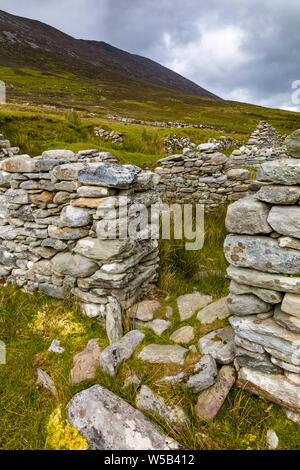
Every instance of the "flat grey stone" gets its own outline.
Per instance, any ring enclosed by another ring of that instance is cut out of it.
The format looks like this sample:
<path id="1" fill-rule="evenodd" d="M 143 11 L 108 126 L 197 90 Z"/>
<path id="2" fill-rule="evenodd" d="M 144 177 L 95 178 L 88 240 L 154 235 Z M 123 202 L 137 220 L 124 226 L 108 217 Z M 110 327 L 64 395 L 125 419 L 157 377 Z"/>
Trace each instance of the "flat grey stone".
<path id="1" fill-rule="evenodd" d="M 43 283 L 39 284 L 39 290 L 40 290 L 50 296 L 53 297 L 60 299 L 63 299 L 64 297 L 64 290 L 62 287 L 51 285 L 53 284 L 47 283 Z"/>
<path id="2" fill-rule="evenodd" d="M 49 352 L 53 352 L 56 353 L 61 354 L 65 351 L 64 348 L 60 347 L 60 341 L 54 339 L 50 346 L 48 350 Z"/>
<path id="3" fill-rule="evenodd" d="M 55 396 L 57 396 L 57 391 L 53 381 L 51 377 L 45 371 L 41 369 L 37 369 L 37 383 L 42 385 L 43 387 L 47 389 Z"/>
<path id="4" fill-rule="evenodd" d="M 281 368 L 285 371 L 291 372 L 296 374 L 300 374 L 300 366 L 296 366 L 293 364 L 291 364 L 288 362 L 283 361 L 275 357 L 272 357 L 271 355 L 271 362 L 275 365 Z"/>
<path id="5" fill-rule="evenodd" d="M 261 371 L 266 373 L 273 374 L 278 374 L 282 373 L 281 368 L 274 364 L 272 362 L 268 354 L 266 353 L 259 353 L 251 352 L 243 348 L 235 346 L 235 351 L 236 359 L 240 367 L 246 367 Z"/>
<path id="6" fill-rule="evenodd" d="M 294 158 L 284 159 L 264 162 L 260 167 L 257 174 L 257 180 L 260 181 L 272 182 L 277 184 L 290 185 L 295 185 L 300 184 L 300 161 Z"/>
<path id="7" fill-rule="evenodd" d="M 122 240 L 118 239 L 110 239 L 102 240 L 95 238 L 89 238 L 84 238 L 78 241 L 74 250 L 78 254 L 97 260 L 110 260 L 120 255 L 125 252 L 128 254 L 134 245 L 131 241 L 126 239 Z"/>
<path id="8" fill-rule="evenodd" d="M 198 344 L 200 353 L 204 355 L 210 354 L 218 363 L 225 364 L 230 364 L 234 359 L 234 330 L 229 326 L 216 330 L 204 336 L 200 339 Z"/>
<path id="9" fill-rule="evenodd" d="M 197 318 L 202 324 L 210 324 L 217 320 L 218 319 L 222 320 L 227 318 L 230 314 L 229 309 L 228 311 L 227 297 L 223 297 L 225 298 L 220 299 L 217 301 L 212 303 L 205 307 L 198 313 Z"/>
<path id="10" fill-rule="evenodd" d="M 100 356 L 100 365 L 103 371 L 106 372 L 112 376 L 116 375 L 121 364 L 121 363 L 130 358 L 133 354 L 136 348 L 143 340 L 145 335 L 137 330 L 132 330 L 120 339 L 119 341 L 114 343 L 105 349 L 103 351 Z"/>
<path id="11" fill-rule="evenodd" d="M 226 221 L 226 227 L 229 232 L 241 234 L 251 234 L 270 233 L 272 229 L 267 221 L 270 209 L 267 205 L 251 196 L 239 200 L 228 206 Z"/>
<path id="12" fill-rule="evenodd" d="M 179 365 L 183 365 L 185 357 L 188 352 L 188 350 L 180 346 L 165 345 L 153 344 L 145 346 L 138 356 L 139 359 L 146 362 L 155 363 L 164 363 L 162 364 L 173 363 Z"/>
<path id="13" fill-rule="evenodd" d="M 238 283 L 246 285 L 255 286 L 261 288 L 271 289 L 276 291 L 285 292 L 295 293 L 300 294 L 300 279 L 297 277 L 290 277 L 282 275 L 276 274 L 264 273 L 256 270 L 244 268 L 239 268 L 232 266 L 228 266 L 227 273 L 230 278 Z"/>
<path id="14" fill-rule="evenodd" d="M 240 337 L 236 334 L 234 339 L 235 345 L 239 347 L 247 350 L 251 352 L 263 354 L 265 352 L 264 347 L 256 343 L 252 342 Z"/>
<path id="15" fill-rule="evenodd" d="M 175 385 L 184 381 L 185 381 L 186 377 L 185 373 L 184 372 L 180 372 L 180 373 L 174 376 L 166 376 L 156 382 L 159 383 L 166 383 L 171 385 Z"/>
<path id="16" fill-rule="evenodd" d="M 194 369 L 193 375 L 188 378 L 187 384 L 188 388 L 192 389 L 193 393 L 198 393 L 207 388 L 213 385 L 217 380 L 218 374 L 216 362 L 214 358 L 210 355 L 204 355 L 196 365 Z"/>
<path id="17" fill-rule="evenodd" d="M 50 238 L 55 238 L 61 240 L 77 240 L 79 239 L 87 236 L 89 232 L 89 230 L 84 228 L 68 228 L 70 227 L 60 228 L 53 225 L 48 226 L 48 234 Z"/>
<path id="18" fill-rule="evenodd" d="M 279 440 L 277 435 L 274 430 L 268 430 L 267 433 L 267 443 L 269 450 L 275 450 L 277 449 L 279 444 Z"/>
<path id="19" fill-rule="evenodd" d="M 88 441 L 90 449 L 95 450 L 129 450 L 133 451 L 142 450 L 179 450 L 179 444 L 165 435 L 147 418 L 142 413 L 114 394 L 100 385 L 96 385 L 88 389 L 83 391 L 75 395 L 67 407 L 68 416 L 71 423 Z"/>
<path id="20" fill-rule="evenodd" d="M 121 188 L 126 188 L 135 182 L 137 175 L 141 172 L 141 168 L 131 165 L 125 165 L 121 166 L 116 164 L 103 164 L 93 168 L 88 168 L 80 170 L 78 174 L 78 181 L 84 184 L 87 184 L 103 186 Z"/>
<path id="21" fill-rule="evenodd" d="M 255 197 L 262 201 L 272 204 L 293 204 L 297 203 L 300 197 L 300 187 L 296 186 L 288 187 L 290 186 L 276 186 L 271 185 L 269 186 L 262 186 L 260 190 L 255 194 Z"/>
<path id="22" fill-rule="evenodd" d="M 216 383 L 209 388 L 201 392 L 199 396 L 197 404 L 195 408 L 195 412 L 197 416 L 201 419 L 212 421 L 215 417 L 219 411 L 227 397 L 236 379 L 235 376 L 235 371 L 232 366 L 224 365 L 220 370 L 218 374 L 218 378 Z"/>
<path id="23" fill-rule="evenodd" d="M 123 334 L 122 316 L 122 312 L 121 307 L 119 303 L 115 298 L 110 296 L 108 298 L 109 302 L 106 306 L 106 332 L 111 345 L 112 344 L 118 341 L 122 338 Z"/>
<path id="24" fill-rule="evenodd" d="M 163 419 L 168 423 L 179 427 L 185 427 L 190 424 L 189 420 L 180 406 L 171 406 L 167 405 L 164 399 L 160 396 L 156 394 L 147 386 L 143 385 L 137 395 L 135 402 L 138 409 L 151 413 L 153 415 Z"/>
<path id="25" fill-rule="evenodd" d="M 295 249 L 300 250 L 300 239 L 296 239 L 291 237 L 280 237 L 278 240 L 279 246 L 284 247 L 291 248 Z"/>
<path id="26" fill-rule="evenodd" d="M 88 209 L 78 207 L 74 207 L 69 205 L 64 207 L 61 213 L 60 218 L 61 221 L 64 226 L 71 227 L 82 227 L 88 225 L 91 221 L 91 217 Z"/>
<path id="27" fill-rule="evenodd" d="M 198 292 L 193 292 L 195 293 L 185 295 L 178 297 L 177 302 L 181 320 L 183 321 L 190 318 L 195 312 L 201 308 L 205 307 L 206 305 L 212 301 L 212 296 L 204 295 Z"/>
<path id="28" fill-rule="evenodd" d="M 278 325 L 272 318 L 264 320 L 260 320 L 253 316 L 247 317 L 230 317 L 229 321 L 239 336 L 251 341 L 259 344 L 267 348 L 271 348 L 300 361 L 300 336 L 285 329 Z"/>
<path id="29" fill-rule="evenodd" d="M 135 324 L 136 328 L 150 328 L 153 332 L 159 336 L 160 336 L 171 326 L 171 322 L 161 319 L 157 319 L 150 321 L 146 322 L 142 322 L 138 320 L 135 321 Z"/>
<path id="30" fill-rule="evenodd" d="M 84 381 L 89 380 L 93 380 L 95 377 L 96 370 L 99 365 L 99 357 L 101 353 L 101 349 L 98 343 L 98 339 L 91 339 L 84 350 L 74 356 L 74 365 L 71 371 L 71 380 L 73 385 L 76 385 Z"/>
<path id="31" fill-rule="evenodd" d="M 245 316 L 249 315 L 254 314 L 266 313 L 272 310 L 273 305 L 265 302 L 255 295 L 253 294 L 241 294 L 243 295 L 230 294 L 227 299 L 228 307 L 231 314 L 239 316 Z"/>
<path id="32" fill-rule="evenodd" d="M 225 250 L 225 256 L 228 262 L 235 266 L 240 267 L 256 269 L 263 272 L 277 273 L 296 274 L 299 272 L 300 260 L 300 251 L 287 248 L 281 248 L 276 240 L 268 237 L 259 236 L 237 235 L 230 235 L 226 237 L 224 244 Z"/>
<path id="33" fill-rule="evenodd" d="M 268 221 L 274 230 L 282 235 L 286 235 L 291 237 L 300 238 L 300 207 L 290 207 L 274 206 L 271 210 L 268 219 Z"/>
<path id="34" fill-rule="evenodd" d="M 280 306 L 278 305 L 275 309 L 274 316 L 274 320 L 281 326 L 293 332 L 293 333 L 300 334 L 300 318 L 287 314 L 282 311 Z"/>
<path id="35" fill-rule="evenodd" d="M 194 338 L 194 328 L 191 326 L 185 326 L 177 330 L 170 336 L 170 340 L 176 343 L 190 343 Z"/>
<path id="36" fill-rule="evenodd" d="M 298 386 L 289 383 L 287 379 L 282 375 L 267 374 L 259 371 L 247 368 L 241 368 L 239 372 L 238 381 L 238 385 L 242 388 L 258 395 L 264 397 L 268 400 L 278 404 L 282 406 L 287 407 L 293 411 L 298 412 L 300 411 L 300 395 Z"/>
<path id="37" fill-rule="evenodd" d="M 84 278 L 92 275 L 100 268 L 97 264 L 89 259 L 84 257 L 77 254 L 74 255 L 68 252 L 64 253 L 59 253 L 52 258 L 51 262 L 51 268 L 54 273 L 58 275 L 68 275 L 78 278 L 76 277 Z"/>
<path id="38" fill-rule="evenodd" d="M 231 281 L 229 289 L 231 294 L 239 295 L 246 294 L 253 294 L 255 295 L 265 302 L 271 304 L 277 304 L 281 302 L 283 298 L 283 294 L 274 290 L 265 289 L 246 285 L 240 284 L 234 281 Z"/>
<path id="39" fill-rule="evenodd" d="M 153 320 L 155 313 L 161 308 L 161 304 L 159 301 L 153 300 L 145 300 L 143 301 L 138 303 L 132 306 L 128 311 L 130 317 L 141 321 L 146 322 Z"/>

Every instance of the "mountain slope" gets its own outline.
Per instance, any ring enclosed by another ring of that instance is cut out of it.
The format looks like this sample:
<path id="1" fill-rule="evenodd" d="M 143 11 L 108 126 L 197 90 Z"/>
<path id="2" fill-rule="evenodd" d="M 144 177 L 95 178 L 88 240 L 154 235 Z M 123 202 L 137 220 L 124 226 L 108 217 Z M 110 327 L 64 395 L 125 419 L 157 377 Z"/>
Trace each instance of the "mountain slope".
<path id="1" fill-rule="evenodd" d="M 145 89 L 164 90 L 197 96 L 205 98 L 219 99 L 217 96 L 170 70 L 149 59 L 128 53 L 102 42 L 80 40 L 63 33 L 52 27 L 38 21 L 15 16 L 0 10 L 0 65 L 11 67 L 16 70 L 24 68 L 31 68 L 51 73 L 61 71 L 70 72 L 78 77 L 95 80 L 108 84 L 112 87 L 117 84 L 121 84 L 124 88 L 124 93 L 128 88 L 136 88 L 137 84 Z"/>

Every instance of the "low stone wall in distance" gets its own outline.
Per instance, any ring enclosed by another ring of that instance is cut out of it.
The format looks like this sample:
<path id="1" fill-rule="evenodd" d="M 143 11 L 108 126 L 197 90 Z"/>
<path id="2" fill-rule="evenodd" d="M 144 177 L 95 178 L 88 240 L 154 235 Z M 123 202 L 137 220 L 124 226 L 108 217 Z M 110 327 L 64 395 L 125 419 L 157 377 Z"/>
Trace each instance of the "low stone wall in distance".
<path id="1" fill-rule="evenodd" d="M 110 153 L 100 153 L 94 150 L 75 153 L 65 150 L 45 151 L 40 157 L 31 158 L 27 155 L 10 156 L 0 163 L 0 277 L 8 283 L 15 283 L 27 291 L 39 290 L 58 298 L 71 295 L 79 300 L 85 313 L 91 317 L 105 318 L 108 310 L 131 306 L 156 280 L 159 260 L 157 242 L 144 236 L 136 239 L 126 238 L 107 239 L 103 225 L 110 234 L 115 230 L 117 234 L 135 218 L 133 207 L 140 202 L 148 206 L 156 201 L 155 181 L 157 177 L 152 173 L 130 165 L 121 166 L 114 163 L 115 159 Z M 120 223 L 116 224 L 113 218 L 117 213 Z"/>
<path id="2" fill-rule="evenodd" d="M 257 189 L 250 177 L 249 171 L 245 169 L 226 169 L 227 157 L 223 154 L 214 150 L 212 144 L 202 144 L 202 151 L 195 152 L 189 149 L 185 149 L 182 154 L 177 154 L 159 160 L 160 166 L 155 169 L 155 173 L 160 176 L 160 181 L 157 187 L 163 200 L 179 203 L 186 202 L 195 202 L 203 204 L 209 209 L 213 209 L 224 203 L 242 198 L 251 194 Z"/>
<path id="3" fill-rule="evenodd" d="M 253 392 L 285 407 L 288 417 L 300 420 L 300 227 L 300 130 L 288 137 L 286 142 L 290 158 L 263 163 L 258 172 L 258 180 L 265 183 L 254 197 L 246 198 L 229 206 L 226 222 L 226 226 L 230 233 L 225 240 L 225 255 L 230 265 L 228 272 L 231 282 L 228 303 L 229 309 L 234 316 L 230 317 L 230 322 L 235 331 L 236 365 L 239 371 L 239 383 L 241 387 Z"/>

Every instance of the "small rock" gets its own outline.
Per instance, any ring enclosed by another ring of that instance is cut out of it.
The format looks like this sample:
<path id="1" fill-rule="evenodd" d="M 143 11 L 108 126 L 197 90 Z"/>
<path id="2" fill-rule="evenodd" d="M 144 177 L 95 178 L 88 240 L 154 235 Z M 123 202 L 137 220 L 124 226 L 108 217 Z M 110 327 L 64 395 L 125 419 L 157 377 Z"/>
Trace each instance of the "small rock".
<path id="1" fill-rule="evenodd" d="M 184 326 L 176 331 L 170 336 L 170 340 L 176 343 L 184 343 L 186 344 L 190 342 L 194 339 L 194 328 L 190 326 Z"/>
<path id="2" fill-rule="evenodd" d="M 160 302 L 153 300 L 147 300 L 140 302 L 129 309 L 129 314 L 131 318 L 135 318 L 137 319 L 145 322 L 153 320 L 155 314 L 161 307 L 161 306 Z"/>
<path id="3" fill-rule="evenodd" d="M 140 390 L 136 397 L 136 406 L 141 410 L 146 411 L 152 414 L 164 419 L 168 423 L 175 426 L 184 427 L 189 425 L 189 421 L 184 412 L 179 406 L 172 407 L 167 405 L 164 399 L 156 394 L 147 386 L 143 385 Z"/>
<path id="4" fill-rule="evenodd" d="M 133 387 L 138 388 L 140 386 L 141 382 L 137 375 L 135 374 L 131 375 L 130 375 L 125 379 L 124 383 L 124 387 L 131 386 L 135 386 Z"/>
<path id="5" fill-rule="evenodd" d="M 201 308 L 206 307 L 212 300 L 212 296 L 204 295 L 198 292 L 193 292 L 195 293 L 185 295 L 178 297 L 177 302 L 181 320 L 183 321 L 190 318 L 195 312 Z"/>
<path id="6" fill-rule="evenodd" d="M 168 306 L 166 308 L 166 312 L 165 316 L 168 320 L 169 319 L 171 318 L 173 314 L 173 310 L 172 307 Z"/>
<path id="7" fill-rule="evenodd" d="M 175 376 L 166 376 L 156 382 L 159 383 L 168 383 L 171 385 L 175 385 L 182 382 L 186 379 L 184 372 L 181 372 Z"/>
<path id="8" fill-rule="evenodd" d="M 267 433 L 267 442 L 269 450 L 276 450 L 279 444 L 279 440 L 277 435 L 274 430 L 268 430 Z"/>
<path id="9" fill-rule="evenodd" d="M 71 371 L 71 376 L 72 384 L 76 385 L 86 380 L 92 380 L 95 378 L 95 374 L 96 370 L 99 365 L 99 357 L 101 353 L 101 349 L 98 344 L 98 339 L 91 339 L 88 343 L 86 349 L 74 356 L 74 362 L 75 364 Z"/>
<path id="10" fill-rule="evenodd" d="M 191 376 L 187 382 L 187 386 L 195 393 L 198 393 L 207 388 L 213 385 L 217 380 L 218 374 L 216 362 L 214 358 L 209 355 L 204 355 L 201 359 L 196 365 L 194 369 L 194 374 L 196 375 Z"/>
<path id="11" fill-rule="evenodd" d="M 37 373 L 38 375 L 37 379 L 37 383 L 42 385 L 43 387 L 47 389 L 55 396 L 57 396 L 57 391 L 52 379 L 51 378 L 46 372 L 41 369 L 37 369 Z"/>
<path id="12" fill-rule="evenodd" d="M 216 383 L 210 388 L 205 390 L 200 394 L 195 410 L 196 414 L 199 418 L 211 421 L 213 420 L 223 404 L 229 393 L 235 381 L 235 369 L 231 366 L 223 366 L 220 370 L 218 375 L 218 379 Z"/>
<path id="13" fill-rule="evenodd" d="M 145 335 L 137 330 L 132 330 L 124 336 L 118 341 L 108 347 L 101 353 L 100 358 L 100 365 L 102 370 L 113 376 L 117 374 L 119 367 L 121 363 L 130 358 L 133 354 L 136 348 L 143 340 Z"/>
<path id="14" fill-rule="evenodd" d="M 143 348 L 141 352 L 138 357 L 140 360 L 145 361 L 152 363 L 172 363 L 180 365 L 183 365 L 185 357 L 188 352 L 188 350 L 180 346 L 163 345 L 155 344 L 150 344 Z"/>
<path id="15" fill-rule="evenodd" d="M 199 350 L 201 354 L 210 354 L 218 362 L 222 364 L 230 364 L 234 359 L 234 336 L 235 336 L 233 328 L 229 326 L 216 330 L 206 335 L 199 340 Z"/>
<path id="16" fill-rule="evenodd" d="M 111 345 L 112 344 L 118 341 L 122 338 L 123 334 L 122 317 L 122 311 L 119 302 L 113 297 L 108 297 L 109 302 L 106 306 L 106 332 Z"/>
<path id="17" fill-rule="evenodd" d="M 212 323 L 218 319 L 222 320 L 228 317 L 230 314 L 229 309 L 228 311 L 227 297 L 225 297 L 205 307 L 198 313 L 197 318 L 202 324 L 208 324 Z"/>
<path id="18" fill-rule="evenodd" d="M 54 339 L 51 345 L 48 350 L 49 352 L 53 352 L 56 353 L 61 354 L 65 351 L 64 348 L 60 347 L 60 341 Z"/>
<path id="19" fill-rule="evenodd" d="M 172 324 L 168 321 L 160 319 L 156 319 L 148 322 L 135 321 L 135 326 L 138 328 L 149 328 L 153 330 L 156 335 L 161 336 L 165 330 L 166 331 L 171 325 Z"/>

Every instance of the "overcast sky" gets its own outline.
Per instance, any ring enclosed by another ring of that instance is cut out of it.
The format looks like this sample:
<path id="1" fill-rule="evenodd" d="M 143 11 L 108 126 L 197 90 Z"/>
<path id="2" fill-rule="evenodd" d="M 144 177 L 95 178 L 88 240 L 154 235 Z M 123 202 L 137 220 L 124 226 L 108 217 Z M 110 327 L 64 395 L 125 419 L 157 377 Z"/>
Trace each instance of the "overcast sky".
<path id="1" fill-rule="evenodd" d="M 77 38 L 101 40 L 128 51 L 148 57 L 174 70 L 223 98 L 300 111 L 300 106 L 292 102 L 292 83 L 296 80 L 300 80 L 300 0 L 294 0 L 41 0 L 0 0 L 0 8 L 10 13 L 43 21 Z"/>

